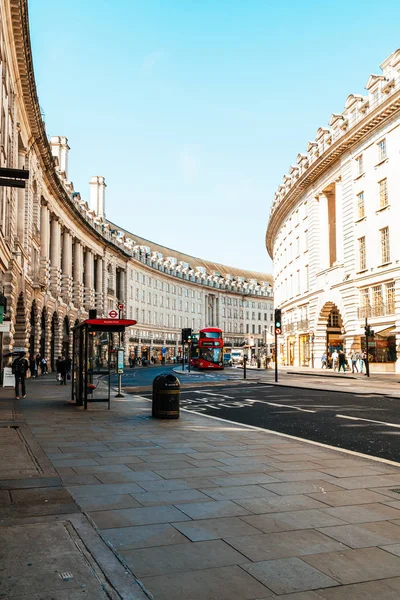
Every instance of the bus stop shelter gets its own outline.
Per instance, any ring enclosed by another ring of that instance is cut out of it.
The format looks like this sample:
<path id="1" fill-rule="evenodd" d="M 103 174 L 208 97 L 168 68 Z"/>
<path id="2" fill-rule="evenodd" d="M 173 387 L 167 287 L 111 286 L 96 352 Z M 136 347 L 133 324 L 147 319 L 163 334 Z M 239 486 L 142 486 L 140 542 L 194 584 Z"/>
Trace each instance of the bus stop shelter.
<path id="1" fill-rule="evenodd" d="M 72 383 L 72 399 L 79 406 L 84 406 L 85 411 L 89 402 L 107 402 L 110 410 L 111 390 L 111 375 L 124 372 L 124 353 L 121 344 L 121 336 L 125 328 L 136 324 L 136 320 L 118 319 L 95 319 L 86 320 L 75 326 L 73 330 Z"/>

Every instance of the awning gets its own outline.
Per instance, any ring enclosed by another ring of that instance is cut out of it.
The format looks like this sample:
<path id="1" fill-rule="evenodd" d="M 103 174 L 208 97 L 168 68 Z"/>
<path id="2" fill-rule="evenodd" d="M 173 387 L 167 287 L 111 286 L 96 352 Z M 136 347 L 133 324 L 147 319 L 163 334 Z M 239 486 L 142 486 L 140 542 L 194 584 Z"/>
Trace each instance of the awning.
<path id="1" fill-rule="evenodd" d="M 390 325 L 386 324 L 386 325 L 375 326 L 370 324 L 370 326 L 372 330 L 375 334 L 381 334 L 379 335 L 388 334 L 395 334 L 395 325 Z M 365 328 L 363 327 L 362 329 L 358 329 L 353 333 L 347 333 L 342 337 L 361 337 L 365 336 Z"/>

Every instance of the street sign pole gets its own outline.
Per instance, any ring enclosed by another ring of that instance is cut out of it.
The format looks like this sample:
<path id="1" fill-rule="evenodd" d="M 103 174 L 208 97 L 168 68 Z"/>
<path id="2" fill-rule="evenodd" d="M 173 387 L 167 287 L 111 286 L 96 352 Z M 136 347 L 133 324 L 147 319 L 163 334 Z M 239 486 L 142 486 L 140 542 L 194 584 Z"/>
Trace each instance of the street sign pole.
<path id="1" fill-rule="evenodd" d="M 366 316 L 365 321 L 365 327 L 366 347 L 366 358 L 365 362 L 366 370 L 366 376 L 370 378 L 369 363 L 369 331 L 368 320 Z"/>
<path id="2" fill-rule="evenodd" d="M 120 368 L 119 367 L 119 360 L 121 349 L 121 332 L 119 332 L 118 337 L 119 335 L 119 339 L 118 343 L 119 347 L 117 353 L 117 363 L 118 385 L 118 392 L 116 396 L 118 398 L 123 398 L 124 396 L 122 393 L 122 373 Z M 124 306 L 125 305 L 119 304 L 118 307 L 118 317 L 121 321 L 122 317 L 122 314 Z M 122 358 L 123 356 L 123 350 L 122 352 Z M 123 363 L 122 365 L 122 371 L 123 369 Z"/>
<path id="3" fill-rule="evenodd" d="M 243 361 L 244 373 L 243 371 L 244 380 L 246 380 L 247 375 L 246 370 L 247 356 L 245 353 L 243 357 Z"/>

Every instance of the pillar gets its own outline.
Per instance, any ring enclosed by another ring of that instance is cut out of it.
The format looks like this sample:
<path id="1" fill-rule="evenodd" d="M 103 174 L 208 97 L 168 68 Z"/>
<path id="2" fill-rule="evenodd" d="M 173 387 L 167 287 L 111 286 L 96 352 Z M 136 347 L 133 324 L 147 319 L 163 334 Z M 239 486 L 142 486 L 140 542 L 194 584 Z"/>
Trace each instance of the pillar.
<path id="1" fill-rule="evenodd" d="M 68 303 L 71 301 L 72 293 L 72 236 L 69 230 L 65 229 L 63 233 L 63 240 L 62 263 L 62 269 L 61 284 L 62 296 L 65 302 Z"/>
<path id="2" fill-rule="evenodd" d="M 95 305 L 94 300 L 94 257 L 92 252 L 90 249 L 86 249 L 85 256 L 84 286 L 84 303 L 86 308 L 89 309 L 94 308 Z"/>
<path id="3" fill-rule="evenodd" d="M 50 287 L 54 297 L 57 298 L 60 294 L 61 272 L 61 226 L 58 217 L 53 215 L 51 222 L 50 235 Z"/>
<path id="4" fill-rule="evenodd" d="M 336 213 L 336 260 L 339 264 L 343 264 L 344 258 L 344 246 L 343 223 L 343 212 L 342 189 L 342 182 L 339 178 L 335 183 L 335 189 L 336 203 L 335 207 Z"/>
<path id="5" fill-rule="evenodd" d="M 96 261 L 95 286 L 95 306 L 98 312 L 99 317 L 104 314 L 104 297 L 103 288 L 104 276 L 103 278 L 104 263 L 103 258 L 99 256 Z"/>
<path id="6" fill-rule="evenodd" d="M 330 265 L 329 244 L 329 227 L 328 204 L 328 200 L 327 196 L 323 192 L 319 196 L 319 218 L 320 242 L 320 270 L 324 270 L 328 269 Z"/>
<path id="7" fill-rule="evenodd" d="M 49 213 L 48 204 L 44 199 L 42 199 L 41 206 L 41 229 L 40 234 L 41 238 L 40 255 L 40 278 L 41 282 L 47 286 L 49 281 L 49 271 L 50 263 L 49 259 L 50 231 L 50 217 Z"/>
<path id="8" fill-rule="evenodd" d="M 82 306 L 83 302 L 83 280 L 82 282 L 83 274 L 83 248 L 79 240 L 75 238 L 74 247 L 74 257 L 73 280 L 73 300 L 76 307 L 79 308 Z"/>
<path id="9" fill-rule="evenodd" d="M 119 272 L 119 289 L 115 292 L 118 293 L 118 298 L 119 302 L 124 303 L 126 302 L 126 296 L 125 292 L 126 282 L 126 273 L 122 268 Z"/>

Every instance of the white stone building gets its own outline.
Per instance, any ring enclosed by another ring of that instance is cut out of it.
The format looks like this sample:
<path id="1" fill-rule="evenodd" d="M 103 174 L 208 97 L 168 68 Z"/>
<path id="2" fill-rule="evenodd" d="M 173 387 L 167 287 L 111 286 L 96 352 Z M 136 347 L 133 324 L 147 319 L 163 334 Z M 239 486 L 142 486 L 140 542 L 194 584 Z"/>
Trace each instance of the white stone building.
<path id="1" fill-rule="evenodd" d="M 275 288 L 275 306 L 282 309 L 283 334 L 279 342 L 279 359 L 283 364 L 310 365 L 314 354 L 315 366 L 320 366 L 322 353 L 342 346 L 347 353 L 365 348 L 364 326 L 366 316 L 375 334 L 369 349 L 371 370 L 400 372 L 400 238 L 398 225 L 400 221 L 400 204 L 397 197 L 400 186 L 400 50 L 396 50 L 381 64 L 382 74 L 369 76 L 365 95 L 352 94 L 347 98 L 343 113 L 332 115 L 328 128 L 320 128 L 314 141 L 308 142 L 307 153 L 299 155 L 277 191 L 272 207 L 266 235 L 267 249 L 274 261 Z"/>
<path id="2" fill-rule="evenodd" d="M 1 353 L 8 354 L 16 347 L 24 347 L 31 356 L 40 353 L 48 359 L 49 368 L 54 368 L 58 355 L 72 353 L 72 326 L 88 316 L 89 309 L 96 308 L 99 318 L 122 303 L 126 307 L 125 316 L 135 318 L 139 324 L 125 336 L 126 350 L 137 354 L 158 355 L 163 346 L 169 346 L 173 354 L 179 353 L 180 329 L 185 326 L 196 328 L 207 325 L 217 325 L 223 328 L 227 342 L 261 344 L 267 320 L 263 316 L 272 310 L 272 276 L 234 269 L 193 258 L 160 246 L 126 232 L 106 219 L 105 206 L 106 183 L 103 176 L 92 176 L 90 183 L 90 206 L 75 189 L 68 173 L 68 139 L 62 135 L 48 138 L 37 95 L 30 42 L 27 0 L 10 0 L 0 3 L 0 167 L 30 170 L 26 188 L 0 187 L 0 291 L 7 300 L 6 331 L 0 333 L 0 366 L 4 363 Z"/>

